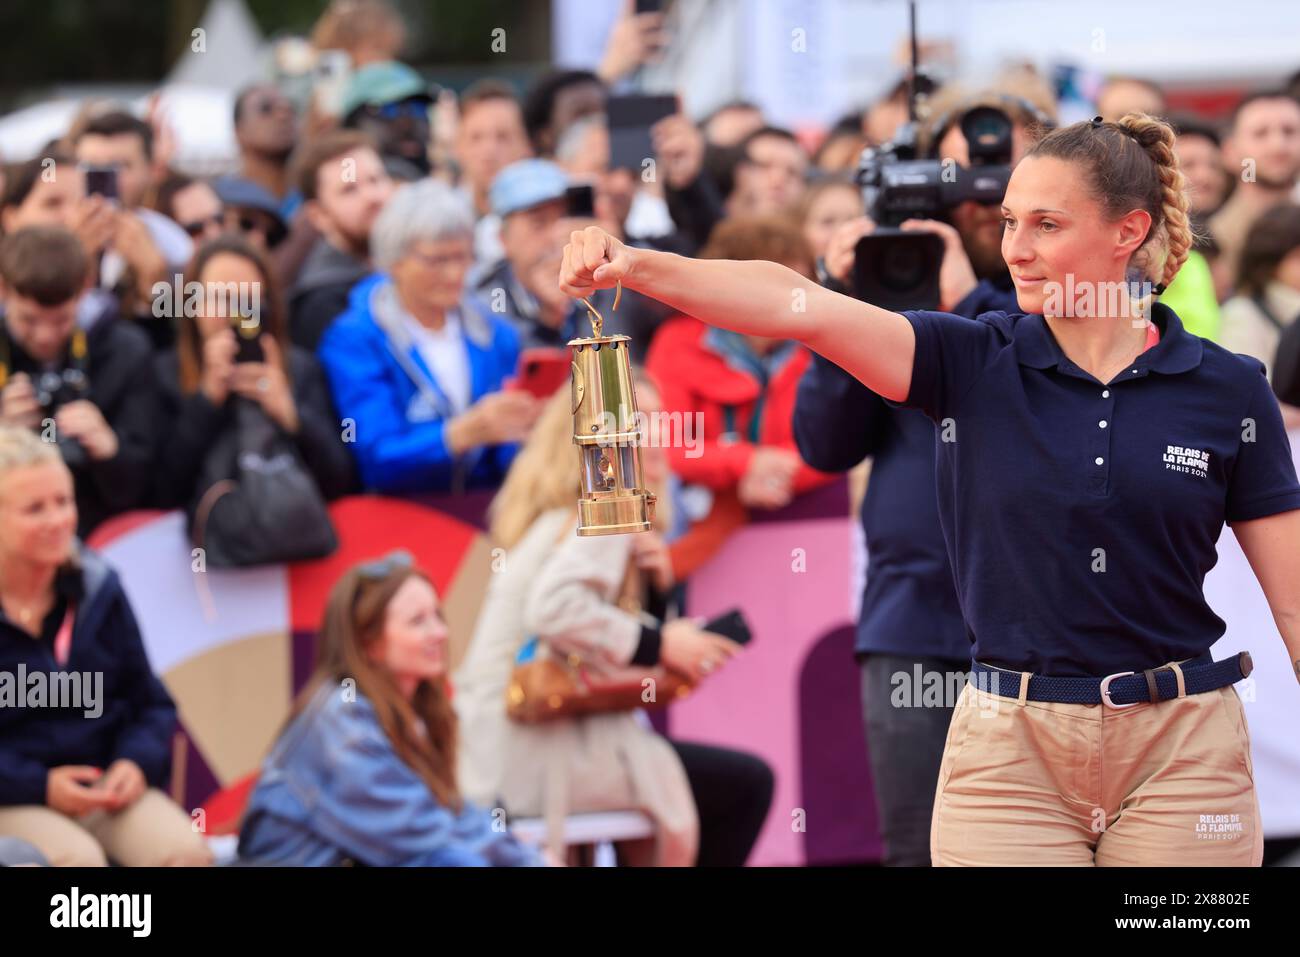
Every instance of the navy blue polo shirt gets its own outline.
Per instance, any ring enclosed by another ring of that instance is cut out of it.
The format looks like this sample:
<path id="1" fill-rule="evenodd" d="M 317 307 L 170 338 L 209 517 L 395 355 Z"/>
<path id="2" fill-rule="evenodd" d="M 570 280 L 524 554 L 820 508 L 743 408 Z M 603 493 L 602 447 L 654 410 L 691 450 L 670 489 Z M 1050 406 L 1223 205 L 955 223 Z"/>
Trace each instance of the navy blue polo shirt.
<path id="1" fill-rule="evenodd" d="M 847 471 L 870 455 L 873 461 L 860 516 L 867 545 L 868 564 L 855 645 L 856 655 L 883 654 L 968 660 L 972 649 L 960 611 L 940 521 L 935 492 L 936 449 L 935 426 L 923 413 L 890 404 L 835 364 L 816 353 L 799 383 L 793 421 L 794 436 L 802 457 L 811 466 L 828 472 Z M 984 311 L 1016 308 L 1015 292 L 1008 279 L 985 280 L 953 308 L 954 313 L 972 320 Z"/>
<path id="2" fill-rule="evenodd" d="M 936 429 L 937 483 L 941 524 L 975 658 L 996 666 L 1053 675 L 1096 675 L 1147 668 L 1205 653 L 1226 628 L 1204 599 L 1202 580 L 1217 560 L 1216 543 L 1225 522 L 1247 521 L 1300 507 L 1300 488 L 1276 400 L 1257 360 L 1234 354 L 1186 332 L 1174 311 L 1157 302 L 1152 315 L 1162 339 L 1106 385 L 1067 360 L 1042 316 L 991 312 L 971 321 L 940 312 L 904 312 L 918 339 L 907 406 L 918 407 L 939 424 L 948 421 L 950 442 Z"/>

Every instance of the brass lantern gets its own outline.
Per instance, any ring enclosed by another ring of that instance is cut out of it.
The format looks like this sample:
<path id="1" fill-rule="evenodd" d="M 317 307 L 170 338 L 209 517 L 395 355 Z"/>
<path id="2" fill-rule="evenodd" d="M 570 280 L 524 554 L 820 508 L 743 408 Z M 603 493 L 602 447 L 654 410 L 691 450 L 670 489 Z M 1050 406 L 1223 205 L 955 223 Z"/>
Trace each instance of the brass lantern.
<path id="1" fill-rule="evenodd" d="M 581 492 L 577 533 L 581 536 L 609 535 L 650 530 L 654 514 L 655 495 L 644 487 L 640 450 L 641 432 L 628 346 L 631 340 L 626 335 L 602 335 L 603 319 L 587 299 L 583 300 L 592 314 L 593 337 L 573 339 L 571 392 L 575 442 L 581 459 Z M 615 299 L 615 309 L 621 296 L 621 286 Z"/>

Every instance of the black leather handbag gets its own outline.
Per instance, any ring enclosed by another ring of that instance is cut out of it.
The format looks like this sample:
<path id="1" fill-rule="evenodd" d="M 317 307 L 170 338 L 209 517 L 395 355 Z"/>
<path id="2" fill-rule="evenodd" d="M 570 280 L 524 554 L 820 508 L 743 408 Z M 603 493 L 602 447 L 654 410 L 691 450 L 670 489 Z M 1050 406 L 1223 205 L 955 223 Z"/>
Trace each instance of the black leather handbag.
<path id="1" fill-rule="evenodd" d="M 339 544 L 323 496 L 289 440 L 257 406 L 241 398 L 236 400 L 234 442 L 224 448 L 215 448 L 209 459 L 215 472 L 225 473 L 220 477 L 210 474 L 192 510 L 190 527 L 193 544 L 204 550 L 206 563 L 214 567 L 237 567 L 320 558 L 333 553 Z"/>

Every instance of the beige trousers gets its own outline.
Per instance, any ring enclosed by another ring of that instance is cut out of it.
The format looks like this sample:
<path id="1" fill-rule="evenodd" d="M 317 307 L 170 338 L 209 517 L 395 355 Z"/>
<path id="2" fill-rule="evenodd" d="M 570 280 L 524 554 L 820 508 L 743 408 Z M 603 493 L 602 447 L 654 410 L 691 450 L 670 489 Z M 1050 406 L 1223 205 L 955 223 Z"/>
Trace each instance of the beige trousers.
<path id="1" fill-rule="evenodd" d="M 931 857 L 935 866 L 1260 866 L 1263 846 L 1246 720 L 1240 699 L 1233 687 L 1114 711 L 1104 706 L 1035 702 L 997 696 L 967 684 L 956 704 L 942 759 L 931 827 Z"/>
<path id="2" fill-rule="evenodd" d="M 200 834 L 193 830 L 190 817 L 164 793 L 156 789 L 149 789 L 131 805 L 115 813 L 95 811 L 81 818 L 73 818 L 45 806 L 34 805 L 0 807 L 0 835 L 16 837 L 34 845 L 53 866 L 105 866 L 108 858 L 123 866 L 203 865 L 211 864 L 211 856 Z"/>

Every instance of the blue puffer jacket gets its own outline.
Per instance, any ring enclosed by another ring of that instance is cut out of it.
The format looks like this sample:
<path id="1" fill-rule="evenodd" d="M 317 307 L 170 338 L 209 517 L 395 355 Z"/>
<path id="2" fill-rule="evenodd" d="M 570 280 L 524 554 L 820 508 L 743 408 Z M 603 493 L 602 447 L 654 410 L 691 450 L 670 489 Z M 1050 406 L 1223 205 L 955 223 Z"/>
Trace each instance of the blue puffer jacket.
<path id="1" fill-rule="evenodd" d="M 535 866 L 543 864 L 537 851 L 496 827 L 487 810 L 468 804 L 458 813 L 439 804 L 418 774 L 398 756 L 381 725 L 372 704 L 361 694 L 325 681 L 277 741 L 265 763 L 247 807 L 239 845 L 240 856 L 261 863 L 306 866 L 336 865 L 348 860 L 368 866 Z"/>
<path id="2" fill-rule="evenodd" d="M 347 310 L 334 321 L 321 340 L 318 354 L 328 378 L 337 411 L 346 430 L 352 428 L 350 443 L 365 488 L 387 493 L 467 490 L 499 486 L 518 446 L 514 444 L 482 446 L 455 458 L 446 445 L 444 430 L 452 412 L 439 383 L 422 358 L 406 327 L 390 280 L 382 274 L 363 279 L 352 289 Z M 467 296 L 459 310 L 471 375 L 471 402 L 499 389 L 515 372 L 519 354 L 518 334 L 507 320 L 490 312 L 485 303 Z"/>

